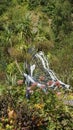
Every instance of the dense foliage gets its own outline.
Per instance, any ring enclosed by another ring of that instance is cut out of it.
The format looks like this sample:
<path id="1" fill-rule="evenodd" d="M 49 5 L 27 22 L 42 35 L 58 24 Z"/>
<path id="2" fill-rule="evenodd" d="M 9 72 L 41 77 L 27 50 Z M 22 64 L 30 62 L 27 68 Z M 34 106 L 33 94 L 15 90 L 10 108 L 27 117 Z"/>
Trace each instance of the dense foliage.
<path id="1" fill-rule="evenodd" d="M 30 100 L 26 100 L 25 97 L 25 92 L 23 88 L 24 87 L 17 86 L 16 89 L 14 85 L 14 87 L 6 88 L 7 92 L 5 91 L 0 97 L 0 126 L 1 130 L 33 130 L 31 129 L 38 130 L 49 130 L 47 129 L 56 130 L 72 130 L 73 122 L 73 116 L 72 118 L 73 113 L 71 113 L 69 112 L 73 110 L 72 109 L 71 107 L 69 108 L 63 104 L 62 96 L 64 97 L 63 93 L 61 93 L 61 95 L 59 99 L 57 97 L 59 93 L 55 92 L 49 90 L 49 91 L 46 96 L 40 89 L 36 89 L 33 95 L 32 94 Z"/>
<path id="2" fill-rule="evenodd" d="M 0 124 L 1 130 L 33 130 L 31 129 L 37 130 L 35 129 L 42 130 L 63 130 L 63 129 L 67 130 L 71 130 L 73 122 L 72 121 L 72 117 L 73 113 L 71 111 L 72 108 L 64 105 L 60 100 L 58 100 L 56 93 L 53 92 L 49 90 L 48 94 L 46 95 L 45 96 L 43 92 L 39 90 L 35 90 L 35 92 L 31 97 L 30 101 L 25 100 L 25 85 L 23 86 L 17 86 L 16 82 L 17 82 L 18 79 L 22 79 L 23 78 L 20 74 L 17 67 L 16 66 L 16 62 L 19 64 L 20 68 L 24 73 L 25 69 L 23 65 L 26 61 L 26 59 L 29 64 L 31 61 L 32 56 L 28 54 L 28 49 L 31 48 L 35 48 L 35 52 L 42 50 L 44 51 L 45 55 L 48 55 L 47 56 L 50 61 L 50 68 L 54 70 L 59 78 L 60 79 L 66 83 L 70 84 L 72 88 L 73 86 L 73 1 L 71 0 L 0 0 Z M 11 114 L 11 118 L 10 116 L 9 114 Z M 60 98 L 63 99 L 63 97 Z"/>
<path id="3" fill-rule="evenodd" d="M 0 2 L 1 3 L 0 7 L 1 11 L 0 21 L 1 38 L 0 49 L 0 75 L 1 80 L 5 78 L 5 73 L 9 72 L 13 74 L 17 73 L 17 69 L 14 70 L 14 60 L 16 59 L 19 63 L 22 67 L 23 66 L 24 58 L 26 61 L 26 57 L 30 63 L 30 58 L 31 58 L 27 53 L 28 48 L 31 47 L 35 46 L 37 48 L 34 50 L 42 50 L 46 53 L 50 60 L 50 64 L 51 68 L 53 68 L 59 77 L 67 83 L 71 84 L 72 86 L 73 82 L 73 66 L 72 62 L 73 56 L 73 29 L 72 31 L 73 23 L 73 2 L 68 0 L 57 0 L 59 1 L 52 0 L 54 1 L 48 0 L 27 0 L 4 0 Z"/>

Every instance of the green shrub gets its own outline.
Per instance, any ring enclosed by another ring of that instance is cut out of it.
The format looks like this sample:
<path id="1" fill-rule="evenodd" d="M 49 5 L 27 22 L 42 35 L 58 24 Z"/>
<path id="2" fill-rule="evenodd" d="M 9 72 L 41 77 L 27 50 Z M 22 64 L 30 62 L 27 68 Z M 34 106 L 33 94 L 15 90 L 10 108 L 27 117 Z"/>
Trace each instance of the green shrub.
<path id="1" fill-rule="evenodd" d="M 33 9 L 39 5 L 40 1 L 38 0 L 34 1 L 36 0 L 29 0 L 28 3 L 30 9 Z"/>
<path id="2" fill-rule="evenodd" d="M 30 100 L 26 100 L 24 94 L 25 96 L 25 92 L 23 92 L 23 88 L 20 88 L 20 85 L 17 89 L 13 89 L 10 91 L 6 92 L 6 94 L 2 95 L 1 94 L 0 101 L 0 121 L 2 124 L 2 128 L 4 128 L 6 130 L 12 130 L 16 129 L 23 130 L 33 130 L 31 129 L 40 130 L 49 130 L 47 129 L 54 130 L 64 130 L 69 129 L 67 130 L 72 130 L 73 119 L 72 116 L 69 111 L 67 106 L 64 105 L 61 100 L 58 99 L 56 95 L 53 91 L 49 91 L 46 95 L 39 89 L 36 89 L 34 93 L 31 96 Z M 9 115 L 12 113 L 14 115 Z"/>

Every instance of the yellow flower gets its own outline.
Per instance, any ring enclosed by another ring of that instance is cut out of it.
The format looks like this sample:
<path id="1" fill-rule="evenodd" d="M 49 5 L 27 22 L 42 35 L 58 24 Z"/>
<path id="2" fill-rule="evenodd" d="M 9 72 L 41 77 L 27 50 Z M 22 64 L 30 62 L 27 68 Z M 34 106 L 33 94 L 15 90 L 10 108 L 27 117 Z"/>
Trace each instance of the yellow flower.
<path id="1" fill-rule="evenodd" d="M 38 109 L 40 109 L 44 107 L 44 104 L 38 104 L 40 103 L 34 105 L 34 107 Z"/>

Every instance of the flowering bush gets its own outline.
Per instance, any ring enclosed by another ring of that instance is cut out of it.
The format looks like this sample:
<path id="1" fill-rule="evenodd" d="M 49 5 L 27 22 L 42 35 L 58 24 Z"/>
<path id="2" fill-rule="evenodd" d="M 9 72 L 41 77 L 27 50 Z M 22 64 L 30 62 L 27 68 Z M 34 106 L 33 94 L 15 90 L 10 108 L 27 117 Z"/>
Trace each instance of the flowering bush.
<path id="1" fill-rule="evenodd" d="M 72 130 L 73 121 L 72 112 L 70 115 L 71 108 L 68 108 L 67 106 L 63 104 L 62 100 L 58 99 L 58 96 L 60 96 L 60 94 L 56 94 L 54 91 L 50 90 L 45 94 L 40 88 L 36 89 L 34 93 L 31 95 L 30 100 L 26 99 L 25 96 L 25 92 L 23 88 L 20 87 L 22 86 L 17 86 L 15 89 L 15 87 L 1 95 L 0 98 L 0 129 L 7 130 L 50 130 Z M 70 109 L 70 111 L 68 110 Z"/>

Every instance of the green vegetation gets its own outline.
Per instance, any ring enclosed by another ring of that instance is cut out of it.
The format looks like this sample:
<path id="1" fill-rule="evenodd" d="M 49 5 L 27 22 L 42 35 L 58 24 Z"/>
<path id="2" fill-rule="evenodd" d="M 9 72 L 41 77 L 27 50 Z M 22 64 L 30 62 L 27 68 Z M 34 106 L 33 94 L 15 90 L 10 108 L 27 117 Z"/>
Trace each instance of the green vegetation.
<path id="1" fill-rule="evenodd" d="M 27 52 L 30 47 L 32 48 L 35 47 L 35 51 L 42 50 L 43 50 L 45 54 L 50 60 L 50 68 L 52 68 L 56 73 L 59 78 L 60 79 L 66 83 L 70 84 L 72 89 L 73 89 L 73 1 L 71 0 L 0 0 L 0 129 L 3 130 L 33 130 L 31 129 L 38 130 L 71 130 L 73 126 L 71 125 L 73 124 L 72 120 L 73 116 L 72 107 L 69 107 L 65 105 L 60 101 L 56 95 L 56 93 L 49 91 L 47 95 L 45 96 L 43 92 L 42 92 L 37 89 L 33 95 L 31 97 L 30 101 L 27 101 L 25 97 L 25 84 L 22 86 L 17 86 L 17 80 L 23 78 L 18 70 L 15 63 L 17 62 L 19 65 L 22 71 L 25 71 L 23 65 L 26 60 L 26 58 L 28 63 L 30 62 L 32 57 Z M 63 91 L 61 99 L 63 99 L 64 95 Z M 72 100 L 73 97 L 72 92 L 70 96 Z M 12 112 L 12 117 L 9 116 L 10 112 Z"/>
<path id="2" fill-rule="evenodd" d="M 64 130 L 69 129 L 67 130 L 72 130 L 73 124 L 73 115 L 72 108 L 65 105 L 63 103 L 62 97 L 64 97 L 63 93 L 62 92 L 59 100 L 58 97 L 58 93 L 54 92 L 49 90 L 49 91 L 46 96 L 40 89 L 36 89 L 34 94 L 32 95 L 31 96 L 30 100 L 27 100 L 24 95 L 25 95 L 24 87 L 19 86 L 15 87 L 10 86 L 10 88 L 8 87 L 5 92 L 4 91 L 2 95 L 0 95 L 0 126 L 1 130 L 33 130 L 31 129 L 38 130 L 49 130 L 47 129 L 53 130 L 57 130 L 61 129 Z"/>

